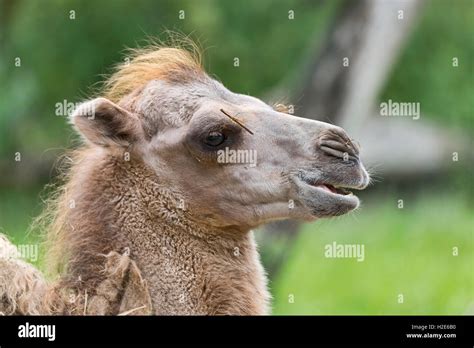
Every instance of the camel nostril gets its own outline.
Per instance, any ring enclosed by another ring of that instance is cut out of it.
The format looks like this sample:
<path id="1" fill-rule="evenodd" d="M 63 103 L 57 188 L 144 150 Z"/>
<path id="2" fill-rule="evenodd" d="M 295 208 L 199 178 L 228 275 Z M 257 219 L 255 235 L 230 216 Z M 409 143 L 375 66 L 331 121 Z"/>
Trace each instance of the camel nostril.
<path id="1" fill-rule="evenodd" d="M 357 155 L 353 154 L 351 154 L 348 150 L 342 151 L 333 147 L 330 147 L 325 145 L 321 145 L 320 148 L 323 152 L 330 156 L 342 159 L 344 161 L 350 161 L 357 162 L 359 159 Z"/>
<path id="2" fill-rule="evenodd" d="M 343 129 L 337 127 L 337 128 L 327 130 L 319 140 L 318 144 L 320 149 L 321 150 L 328 155 L 335 157 L 340 158 L 346 161 L 359 161 L 359 146 L 351 140 Z"/>
<path id="3" fill-rule="evenodd" d="M 359 155 L 357 150 L 352 143 L 348 144 L 349 143 L 341 143 L 340 141 L 332 140 L 321 140 L 319 147 L 322 151 L 328 155 L 339 158 L 343 159 L 345 161 L 353 161 L 357 162 L 359 159 Z"/>

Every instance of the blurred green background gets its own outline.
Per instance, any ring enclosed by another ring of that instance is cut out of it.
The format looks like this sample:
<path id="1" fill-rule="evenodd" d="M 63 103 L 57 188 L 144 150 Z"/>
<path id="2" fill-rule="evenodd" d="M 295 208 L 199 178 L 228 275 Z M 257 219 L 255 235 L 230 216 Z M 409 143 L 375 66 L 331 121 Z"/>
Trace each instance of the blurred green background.
<path id="1" fill-rule="evenodd" d="M 177 30 L 198 39 L 205 50 L 205 67 L 234 92 L 263 96 L 284 81 L 292 81 L 313 50 L 321 44 L 330 25 L 341 6 L 341 1 L 206 0 L 202 1 L 66 1 L 0 0 L 0 171 L 0 228 L 17 244 L 40 238 L 26 233 L 31 220 L 43 209 L 40 194 L 45 184 L 54 180 L 53 161 L 67 148 L 71 147 L 74 136 L 64 117 L 55 116 L 55 104 L 64 100 L 76 102 L 88 97 L 89 90 L 113 64 L 122 61 L 124 47 L 136 47 L 148 36 L 163 37 L 163 29 Z M 275 314 L 455 314 L 474 313 L 473 252 L 474 207 L 471 165 L 461 161 L 446 172 L 428 177 L 400 178 L 384 177 L 362 196 L 364 206 L 358 212 L 338 218 L 304 225 L 294 244 L 264 247 L 262 258 L 266 264 L 274 254 L 284 248 L 286 257 L 279 269 L 271 274 L 270 284 Z M 471 135 L 473 130 L 474 5 L 472 0 L 455 1 L 429 0 L 380 97 L 386 99 L 419 101 L 428 117 L 445 129 L 460 129 Z M 353 259 L 329 259 L 324 257 L 324 246 L 333 242 L 365 244 L 365 262 L 357 262 Z M 454 51 L 463 65 L 463 70 L 449 68 Z M 397 209 L 397 201 L 402 197 L 406 203 L 404 209 Z M 297 20 L 288 20 L 288 9 L 293 9 Z M 233 64 L 233 57 L 240 57 L 238 72 Z M 459 247 L 459 256 L 453 256 L 453 247 Z M 19 163 L 14 160 L 17 152 L 23 157 Z M 184 10 L 185 19 L 179 19 L 180 10 Z M 404 295 L 403 304 L 398 301 L 399 293 Z M 21 58 L 21 66 L 15 66 L 16 58 Z M 69 19 L 73 10 L 76 19 Z"/>

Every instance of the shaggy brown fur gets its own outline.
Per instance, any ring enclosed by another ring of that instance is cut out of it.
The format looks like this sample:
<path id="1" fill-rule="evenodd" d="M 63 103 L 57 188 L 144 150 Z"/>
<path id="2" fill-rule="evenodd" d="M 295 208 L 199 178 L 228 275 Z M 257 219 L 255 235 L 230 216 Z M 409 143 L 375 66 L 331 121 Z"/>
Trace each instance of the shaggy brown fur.
<path id="1" fill-rule="evenodd" d="M 121 65 L 105 84 L 103 96 L 82 105 L 71 120 L 85 140 L 84 145 L 69 155 L 69 167 L 64 185 L 57 190 L 40 220 L 48 234 L 46 248 L 47 282 L 41 273 L 23 261 L 0 254 L 0 311 L 6 314 L 246 314 L 268 314 L 270 298 L 251 229 L 271 220 L 289 218 L 311 219 L 342 214 L 359 206 L 357 198 L 321 189 L 319 182 L 360 189 L 368 185 L 368 176 L 358 158 L 358 150 L 340 127 L 281 114 L 255 98 L 233 93 L 205 74 L 195 50 L 153 46 L 133 53 L 130 63 Z M 258 166 L 217 163 L 215 150 L 202 141 L 215 132 L 225 132 L 231 148 L 256 149 L 260 155 Z M 4 238 L 0 238 L 0 250 L 15 248 Z M 230 119 L 221 114 L 221 108 L 233 115 Z M 253 132 L 241 131 L 245 123 Z M 350 164 L 341 154 L 350 155 Z"/>

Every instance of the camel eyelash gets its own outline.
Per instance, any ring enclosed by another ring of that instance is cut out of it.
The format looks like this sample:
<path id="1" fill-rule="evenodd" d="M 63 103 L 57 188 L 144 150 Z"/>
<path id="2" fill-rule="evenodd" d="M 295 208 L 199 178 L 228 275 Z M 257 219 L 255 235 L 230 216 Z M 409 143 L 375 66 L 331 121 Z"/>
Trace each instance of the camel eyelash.
<path id="1" fill-rule="evenodd" d="M 220 111 L 234 122 L 238 124 L 238 125 L 244 129 L 252 135 L 254 134 L 250 129 L 246 127 L 243 123 L 234 117 L 232 116 L 222 109 L 220 109 Z"/>

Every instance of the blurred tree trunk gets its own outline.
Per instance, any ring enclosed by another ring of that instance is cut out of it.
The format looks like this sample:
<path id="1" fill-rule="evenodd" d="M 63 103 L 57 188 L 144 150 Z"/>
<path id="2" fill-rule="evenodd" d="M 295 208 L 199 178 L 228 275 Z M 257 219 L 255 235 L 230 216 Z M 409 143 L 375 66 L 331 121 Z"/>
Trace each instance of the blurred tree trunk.
<path id="1" fill-rule="evenodd" d="M 421 8 L 421 1 L 394 0 L 390 1 L 365 0 L 361 1 L 346 1 L 339 16 L 335 21 L 323 46 L 314 54 L 315 58 L 304 74 L 303 87 L 296 95 L 303 95 L 299 105 L 299 113 L 308 118 L 330 121 L 337 124 L 344 124 L 350 128 L 354 128 L 367 118 L 375 105 L 377 97 L 390 74 L 393 64 L 399 56 L 413 26 Z"/>
<path id="2" fill-rule="evenodd" d="M 403 1 L 399 0 L 389 1 L 365 0 L 361 1 L 345 1 L 342 5 L 340 12 L 333 23 L 324 44 L 315 52 L 310 64 L 302 73 L 302 88 L 294 95 L 303 97 L 298 102 L 298 114 L 305 117 L 333 123 L 343 126 L 355 138 L 359 140 L 360 129 L 369 128 L 368 116 L 372 115 L 378 94 L 389 76 L 393 64 L 397 59 L 421 8 L 421 1 Z M 297 235 L 300 223 L 293 221 L 271 223 L 266 228 L 269 232 L 261 234 L 262 246 L 268 253 L 266 261 L 270 274 L 276 273 L 287 254 L 277 250 L 271 251 L 272 245 L 284 245 L 286 250 L 290 249 Z"/>

